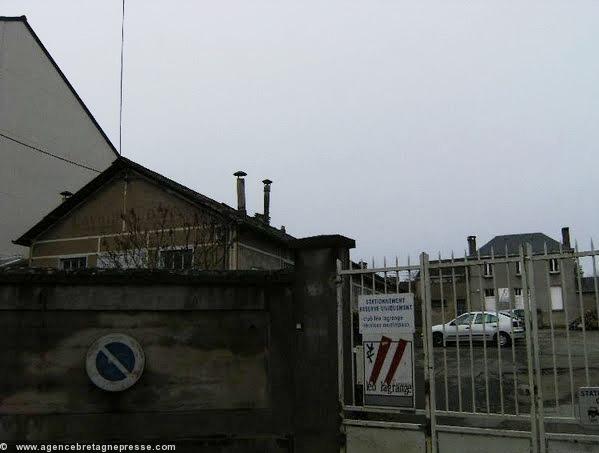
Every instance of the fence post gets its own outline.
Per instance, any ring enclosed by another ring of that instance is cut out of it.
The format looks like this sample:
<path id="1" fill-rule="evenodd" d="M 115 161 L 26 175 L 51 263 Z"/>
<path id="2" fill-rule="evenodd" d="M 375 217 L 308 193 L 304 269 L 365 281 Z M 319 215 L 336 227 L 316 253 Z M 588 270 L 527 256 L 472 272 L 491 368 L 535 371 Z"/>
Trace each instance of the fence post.
<path id="1" fill-rule="evenodd" d="M 340 370 L 347 365 L 348 349 L 343 347 L 343 342 L 348 343 L 349 321 L 338 307 L 344 308 L 349 302 L 345 288 L 340 295 L 341 288 L 338 283 L 339 261 L 343 268 L 350 268 L 350 249 L 355 247 L 355 241 L 338 235 L 298 238 L 292 244 L 295 249 L 293 300 L 296 356 L 293 369 L 294 386 L 292 390 L 294 406 L 292 424 L 294 439 L 294 451 L 298 453 L 318 451 L 338 451 L 345 441 L 341 435 L 340 402 L 346 400 L 345 394 L 350 386 L 347 380 L 347 369 Z"/>
<path id="2" fill-rule="evenodd" d="M 532 246 L 529 242 L 527 245 L 528 267 L 527 277 L 529 282 L 530 297 L 529 302 L 530 306 L 532 333 L 532 337 L 538 340 L 532 343 L 534 360 L 535 382 L 535 399 L 537 414 L 537 418 L 539 442 L 539 453 L 545 453 L 546 449 L 546 445 L 544 419 L 544 406 L 541 377 L 542 376 L 540 363 L 538 337 L 538 322 L 536 305 L 536 301 L 534 261 L 532 259 Z"/>
<path id="3" fill-rule="evenodd" d="M 341 274 L 342 268 L 342 261 L 337 258 L 336 263 L 337 276 L 336 281 L 337 313 L 337 326 L 338 360 L 338 394 L 340 411 L 343 413 L 344 401 L 344 356 L 343 333 L 343 278 Z M 352 392 L 355 384 L 352 381 Z M 350 349 L 353 347 L 350 344 Z"/>
<path id="4" fill-rule="evenodd" d="M 422 314 L 422 333 L 424 357 L 425 400 L 425 411 L 427 422 L 425 433 L 426 449 L 427 453 L 437 453 L 436 408 L 435 383 L 434 360 L 432 329 L 431 306 L 431 292 L 429 262 L 428 254 L 423 252 L 420 256 L 421 290 L 422 298 L 421 302 Z"/>
<path id="5" fill-rule="evenodd" d="M 531 436 L 531 453 L 539 453 L 538 436 L 538 430 L 536 404 L 536 397 L 532 347 L 533 349 L 533 326 L 531 318 L 531 298 L 529 290 L 529 275 L 532 270 L 532 265 L 530 270 L 527 266 L 528 262 L 533 263 L 525 253 L 522 246 L 520 246 L 520 258 L 522 277 L 525 321 L 525 329 L 527 360 L 527 367 L 528 381 L 530 396 L 530 414 Z"/>

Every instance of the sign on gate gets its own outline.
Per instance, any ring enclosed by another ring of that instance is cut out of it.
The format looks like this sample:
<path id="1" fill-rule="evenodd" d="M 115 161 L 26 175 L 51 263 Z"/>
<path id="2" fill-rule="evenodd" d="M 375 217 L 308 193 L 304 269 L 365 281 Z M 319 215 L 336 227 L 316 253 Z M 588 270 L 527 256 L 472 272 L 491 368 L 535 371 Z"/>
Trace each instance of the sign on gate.
<path id="1" fill-rule="evenodd" d="M 599 427 L 599 387 L 581 387 L 578 391 L 578 414 L 580 423 L 584 425 L 596 426 Z"/>
<path id="2" fill-rule="evenodd" d="M 406 333 L 414 333 L 414 295 L 411 293 L 396 294 L 358 295 L 359 325 L 360 333 L 364 334 L 401 332 Z"/>
<path id="3" fill-rule="evenodd" d="M 407 407 L 413 408 L 415 403 L 414 392 L 414 375 L 413 334 L 415 330 L 414 315 L 414 295 L 410 293 L 394 294 L 364 295 L 358 296 L 359 329 L 363 337 L 364 377 L 364 405 Z"/>
<path id="4" fill-rule="evenodd" d="M 370 335 L 363 338 L 364 356 L 364 404 L 369 405 L 404 407 L 414 407 L 414 376 L 413 335 L 389 335 L 383 334 L 378 336 Z"/>

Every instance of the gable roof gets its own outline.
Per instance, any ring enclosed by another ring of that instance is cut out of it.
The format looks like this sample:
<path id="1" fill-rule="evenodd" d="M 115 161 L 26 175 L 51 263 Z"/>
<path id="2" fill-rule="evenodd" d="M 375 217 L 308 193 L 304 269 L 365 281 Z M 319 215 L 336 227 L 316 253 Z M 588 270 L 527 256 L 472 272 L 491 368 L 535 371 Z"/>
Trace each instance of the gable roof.
<path id="1" fill-rule="evenodd" d="M 544 253 L 545 243 L 549 253 L 554 252 L 559 252 L 560 248 L 560 243 L 543 233 L 537 232 L 533 233 L 513 234 L 496 236 L 478 249 L 480 256 L 490 256 L 493 251 L 496 256 L 505 255 L 506 251 L 510 255 L 517 255 L 520 251 L 520 246 L 529 243 L 532 245 L 533 254 Z"/>
<path id="2" fill-rule="evenodd" d="M 132 170 L 161 186 L 165 187 L 177 193 L 191 203 L 211 210 L 238 224 L 259 233 L 279 242 L 286 243 L 296 238 L 259 220 L 251 217 L 231 207 L 224 203 L 220 203 L 212 199 L 126 158 L 120 156 L 105 170 L 48 214 L 20 237 L 12 242 L 18 245 L 30 246 L 35 239 L 59 220 L 66 216 L 88 197 L 101 187 L 126 170 Z"/>
<path id="3" fill-rule="evenodd" d="M 61 78 L 73 95 L 98 131 L 114 154 L 118 157 L 119 153 L 85 104 L 53 58 L 34 31 L 27 20 L 26 16 L 17 16 L 13 17 L 7 16 L 0 16 L 0 22 L 22 22 L 32 36 Z"/>

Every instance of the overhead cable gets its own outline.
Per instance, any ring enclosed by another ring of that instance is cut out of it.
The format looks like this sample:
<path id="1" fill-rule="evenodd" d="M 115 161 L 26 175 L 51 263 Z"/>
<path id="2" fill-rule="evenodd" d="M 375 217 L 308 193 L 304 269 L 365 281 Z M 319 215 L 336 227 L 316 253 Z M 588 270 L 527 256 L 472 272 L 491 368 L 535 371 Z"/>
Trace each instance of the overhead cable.
<path id="1" fill-rule="evenodd" d="M 36 147 L 28 144 L 9 136 L 4 134 L 5 133 L 0 133 L 0 136 L 19 144 L 30 149 L 34 150 L 43 154 L 57 159 L 68 163 L 97 173 L 101 173 L 101 171 L 83 164 L 70 160 L 52 153 Z"/>

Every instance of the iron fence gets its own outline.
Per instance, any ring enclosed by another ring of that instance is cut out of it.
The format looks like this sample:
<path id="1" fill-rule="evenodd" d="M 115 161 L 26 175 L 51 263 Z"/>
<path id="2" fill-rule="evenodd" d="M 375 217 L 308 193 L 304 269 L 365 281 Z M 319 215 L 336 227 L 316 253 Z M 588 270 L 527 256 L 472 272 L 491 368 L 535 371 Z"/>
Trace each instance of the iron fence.
<path id="1" fill-rule="evenodd" d="M 370 266 L 363 261 L 353 264 L 347 269 L 338 268 L 339 350 L 339 371 L 340 398 L 345 419 L 355 423 L 363 417 L 358 414 L 369 413 L 383 423 L 393 414 L 396 421 L 422 427 L 429 451 L 439 451 L 438 429 L 488 429 L 486 421 L 493 420 L 496 426 L 510 426 L 516 437 L 528 430 L 531 452 L 547 452 L 549 441 L 557 439 L 574 441 L 582 436 L 587 441 L 599 443 L 599 435 L 579 425 L 577 415 L 577 388 L 599 385 L 599 332 L 597 322 L 599 310 L 599 289 L 596 262 L 597 253 L 592 243 L 589 250 L 570 249 L 548 250 L 547 245 L 540 252 L 527 243 L 514 252 L 507 249 L 498 253 L 494 250 L 487 256 L 464 254 L 443 259 L 440 253 L 434 261 L 424 252 L 413 265 L 408 257 L 402 266 L 398 258 L 390 265 L 384 260 L 378 268 L 373 259 Z M 358 319 L 358 295 L 413 293 L 417 315 L 414 339 L 415 407 L 387 407 L 364 404 L 364 388 L 368 379 L 363 370 L 364 354 Z M 350 331 L 344 338 L 344 328 Z"/>

